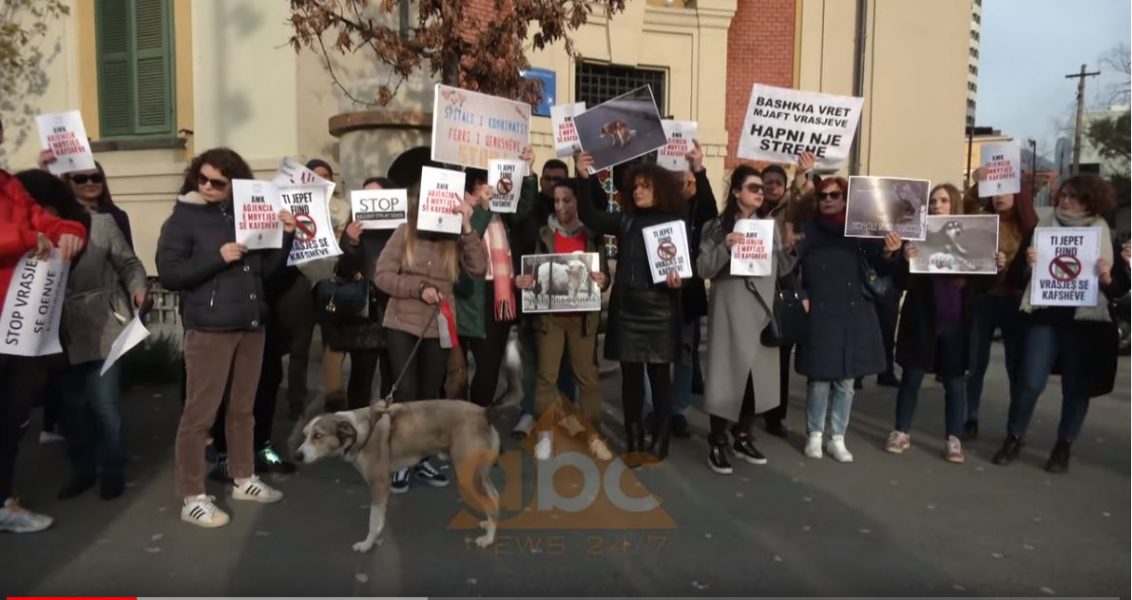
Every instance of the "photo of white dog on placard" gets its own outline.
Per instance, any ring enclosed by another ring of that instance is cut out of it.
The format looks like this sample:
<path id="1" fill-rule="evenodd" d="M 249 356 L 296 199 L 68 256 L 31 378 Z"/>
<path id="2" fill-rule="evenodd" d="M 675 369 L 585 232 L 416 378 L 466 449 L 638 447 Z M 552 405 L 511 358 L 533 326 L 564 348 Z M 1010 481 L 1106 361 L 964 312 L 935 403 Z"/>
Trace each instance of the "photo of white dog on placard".
<path id="1" fill-rule="evenodd" d="M 997 274 L 996 257 L 998 241 L 998 215 L 945 215 L 927 217 L 926 224 L 927 231 L 924 241 L 915 242 L 918 248 L 917 255 L 909 261 L 909 271 L 913 273 L 940 274 Z"/>
<path id="2" fill-rule="evenodd" d="M 601 311 L 601 290 L 590 274 L 598 270 L 598 253 L 573 253 L 563 254 L 524 255 L 521 259 L 521 274 L 534 276 L 534 287 L 521 291 L 522 313 L 540 313 L 594 311 Z"/>

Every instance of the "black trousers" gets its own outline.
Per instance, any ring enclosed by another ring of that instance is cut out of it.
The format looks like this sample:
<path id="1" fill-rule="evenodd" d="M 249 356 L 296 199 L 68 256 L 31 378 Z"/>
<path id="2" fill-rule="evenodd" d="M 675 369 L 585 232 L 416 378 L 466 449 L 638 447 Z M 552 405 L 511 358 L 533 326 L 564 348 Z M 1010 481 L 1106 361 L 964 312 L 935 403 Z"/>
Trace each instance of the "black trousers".
<path id="1" fill-rule="evenodd" d="M 672 412 L 672 400 L 671 363 L 647 364 L 636 362 L 621 362 L 622 378 L 622 402 L 625 424 L 641 423 L 644 400 L 644 377 L 646 369 L 651 387 L 655 423 L 669 423 Z"/>
<path id="2" fill-rule="evenodd" d="M 42 394 L 47 382 L 48 374 L 48 365 L 43 357 L 23 357 L 0 355 L 0 504 L 12 496 L 15 463 L 18 453 L 18 447 L 23 432 L 21 426 L 29 417 L 36 399 Z"/>
<path id="3" fill-rule="evenodd" d="M 419 339 L 414 335 L 401 331 L 387 328 L 385 332 L 390 371 L 398 375 L 406 365 L 405 374 L 393 395 L 395 401 L 399 402 L 426 399 L 442 398 L 444 381 L 447 373 L 448 350 L 441 347 L 438 338 L 425 338 L 414 356 L 413 349 Z"/>
<path id="4" fill-rule="evenodd" d="M 347 392 L 348 408 L 353 409 L 363 408 L 369 405 L 372 398 L 372 388 L 374 376 L 380 367 L 380 395 L 383 399 L 388 393 L 396 374 L 391 372 L 390 361 L 385 351 L 376 350 L 358 350 L 349 352 L 350 360 L 350 371 Z"/>
<path id="5" fill-rule="evenodd" d="M 899 315 L 899 308 L 902 292 L 894 286 L 890 286 L 890 290 L 875 303 L 875 307 L 881 330 L 886 362 L 886 374 L 894 374 L 894 352 L 896 333 Z"/>
<path id="6" fill-rule="evenodd" d="M 726 433 L 729 425 L 733 436 L 737 438 L 750 437 L 755 416 L 754 392 L 752 377 L 749 373 L 743 398 L 738 422 L 734 423 L 723 417 L 710 414 L 710 428 L 709 443 L 726 443 L 727 439 Z"/>
<path id="7" fill-rule="evenodd" d="M 781 422 L 786 418 L 789 398 L 789 386 L 791 371 L 791 357 L 794 345 L 783 345 L 779 347 L 779 358 L 780 396 L 778 406 L 763 413 L 764 420 L 768 423 L 777 422 Z"/>
<path id="8" fill-rule="evenodd" d="M 476 371 L 470 383 L 469 397 L 472 402 L 480 406 L 490 406 L 494 401 L 494 397 L 510 331 L 514 321 L 496 322 L 493 315 L 489 315 L 485 323 L 485 338 L 461 338 L 461 343 L 465 345 L 475 359 Z"/>

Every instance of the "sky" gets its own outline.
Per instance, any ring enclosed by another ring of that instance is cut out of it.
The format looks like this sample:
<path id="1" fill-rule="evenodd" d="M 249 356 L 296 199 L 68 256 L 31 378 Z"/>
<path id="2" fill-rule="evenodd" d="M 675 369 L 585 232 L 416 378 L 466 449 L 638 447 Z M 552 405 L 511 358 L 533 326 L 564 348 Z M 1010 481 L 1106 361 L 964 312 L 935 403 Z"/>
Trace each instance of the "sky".
<path id="1" fill-rule="evenodd" d="M 1066 79 L 1064 75 L 1078 72 L 1081 64 L 1087 64 L 1090 72 L 1100 70 L 1101 76 L 1086 78 L 1086 109 L 1107 107 L 1109 94 L 1103 93 L 1121 78 L 1110 68 L 1100 63 L 1102 54 L 1121 43 L 1129 44 L 1132 28 L 1129 0 L 983 0 L 976 114 L 976 125 L 993 127 L 1020 140 L 1037 139 L 1039 156 L 1052 157 L 1057 135 L 1056 122 L 1074 117 L 1077 79 Z"/>

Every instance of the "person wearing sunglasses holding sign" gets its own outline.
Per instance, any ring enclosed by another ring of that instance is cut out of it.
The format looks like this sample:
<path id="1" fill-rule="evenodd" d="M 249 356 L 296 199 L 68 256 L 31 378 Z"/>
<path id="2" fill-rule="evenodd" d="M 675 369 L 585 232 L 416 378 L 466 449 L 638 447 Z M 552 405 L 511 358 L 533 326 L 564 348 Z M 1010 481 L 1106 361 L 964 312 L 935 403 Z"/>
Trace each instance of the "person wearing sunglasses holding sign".
<path id="1" fill-rule="evenodd" d="M 182 293 L 186 382 L 186 399 L 177 433 L 175 460 L 176 491 L 184 500 L 181 516 L 186 522 L 208 528 L 224 526 L 230 519 L 204 490 L 206 440 L 228 387 L 226 426 L 231 475 L 235 483 L 233 499 L 266 503 L 281 501 L 283 494 L 257 479 L 253 464 L 253 406 L 262 363 L 268 307 L 264 292 L 264 280 L 285 267 L 294 236 L 295 217 L 287 211 L 278 212 L 285 233 L 281 249 L 251 252 L 242 244 L 235 242 L 232 179 L 253 179 L 252 170 L 237 153 L 224 147 L 204 151 L 190 163 L 174 211 L 162 227 L 156 255 L 160 283 L 168 290 Z"/>
<path id="2" fill-rule="evenodd" d="M 122 233 L 129 248 L 133 250 L 133 243 L 132 232 L 128 214 L 114 203 L 110 191 L 105 171 L 100 163 L 95 162 L 95 169 L 67 173 L 61 177 L 69 184 L 74 195 L 80 204 L 90 212 L 107 214 L 111 216 Z M 38 162 L 41 170 L 47 171 L 50 163 L 57 159 L 51 149 L 43 149 L 39 155 Z"/>

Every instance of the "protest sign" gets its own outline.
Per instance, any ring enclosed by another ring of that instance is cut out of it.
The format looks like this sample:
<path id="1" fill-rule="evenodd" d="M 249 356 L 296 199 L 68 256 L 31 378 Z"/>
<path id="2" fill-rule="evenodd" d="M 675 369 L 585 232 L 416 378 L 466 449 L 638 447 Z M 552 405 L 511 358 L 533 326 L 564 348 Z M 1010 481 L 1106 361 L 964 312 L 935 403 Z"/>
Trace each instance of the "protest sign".
<path id="1" fill-rule="evenodd" d="M 594 161 L 593 170 L 598 170 L 628 161 L 663 147 L 667 141 L 650 86 L 642 86 L 575 116 L 574 121 L 581 147 L 592 155 Z"/>
<path id="2" fill-rule="evenodd" d="M 550 110 L 555 144 L 556 156 L 561 157 L 571 156 L 576 151 L 581 151 L 581 146 L 578 139 L 576 127 L 573 120 L 575 116 L 585 111 L 585 102 L 552 106 Z"/>
<path id="3" fill-rule="evenodd" d="M 773 273 L 773 256 L 775 224 L 774 219 L 740 219 L 735 222 L 734 232 L 745 235 L 743 241 L 731 247 L 730 274 L 736 276 L 767 276 Z"/>
<path id="4" fill-rule="evenodd" d="M 460 208 L 464 196 L 465 172 L 429 167 L 422 167 L 417 223 L 418 230 L 457 234 L 461 232 L 463 219 Z"/>
<path id="5" fill-rule="evenodd" d="M 5 338 L 0 346 L 0 354 L 30 357 L 62 353 L 59 337 L 60 321 L 70 264 L 63 261 L 58 250 L 53 250 L 49 259 L 39 260 L 29 253 L 15 265 L 0 318 L 0 330 Z"/>
<path id="6" fill-rule="evenodd" d="M 940 274 L 997 274 L 996 259 L 998 243 L 998 215 L 940 215 L 926 217 L 926 239 L 916 243 L 917 255 L 909 260 L 909 271 L 913 273 Z"/>
<path id="7" fill-rule="evenodd" d="M 1017 141 L 997 143 L 984 143 L 980 149 L 980 163 L 981 177 L 978 183 L 978 192 L 980 197 L 989 197 L 997 195 L 1019 193 L 1021 189 L 1021 148 Z"/>
<path id="8" fill-rule="evenodd" d="M 50 173 L 60 175 L 77 171 L 95 170 L 96 166 L 80 111 L 74 110 L 65 112 L 39 115 L 36 119 L 41 145 L 45 149 L 50 149 L 56 158 L 47 165 Z"/>
<path id="9" fill-rule="evenodd" d="M 662 125 L 666 138 L 666 145 L 659 150 L 656 163 L 663 168 L 673 171 L 681 172 L 689 170 L 689 165 L 686 155 L 693 147 L 693 141 L 696 135 L 698 126 L 697 122 L 668 120 L 663 120 Z"/>
<path id="10" fill-rule="evenodd" d="M 1083 227 L 1079 228 L 1059 227 L 1047 228 L 1035 228 L 1033 239 L 1037 252 L 1037 261 L 1033 268 L 1031 280 L 1031 304 L 1035 306 L 1095 306 L 1098 298 L 1098 279 L 1096 264 L 1100 256 L 1100 232 L 1099 228 Z"/>
<path id="11" fill-rule="evenodd" d="M 287 264 L 293 266 L 324 258 L 337 256 L 342 253 L 331 225 L 328 203 L 328 189 L 320 184 L 312 186 L 287 188 L 278 190 L 282 208 L 289 211 L 295 216 L 296 228 L 292 245 Z"/>
<path id="12" fill-rule="evenodd" d="M 521 291 L 522 313 L 587 312 L 601 311 L 601 290 L 590 274 L 599 270 L 599 255 L 595 253 L 579 253 L 526 255 L 521 257 L 521 274 L 534 276 L 535 282 L 534 288 Z"/>
<path id="13" fill-rule="evenodd" d="M 245 244 L 249 250 L 272 249 L 282 248 L 283 230 L 278 214 L 282 207 L 278 189 L 270 183 L 265 181 L 234 179 L 232 183 L 232 192 L 236 227 L 235 242 Z"/>
<path id="14" fill-rule="evenodd" d="M 799 155 L 805 152 L 814 154 L 816 167 L 835 168 L 846 162 L 856 132 L 863 104 L 863 98 L 803 91 L 754 83 L 737 149 L 737 157 L 777 163 L 794 163 Z"/>
<path id="15" fill-rule="evenodd" d="M 925 236 L 928 199 L 930 182 L 926 180 L 863 176 L 849 177 L 846 223 L 844 233 L 847 237 L 859 237 L 882 238 L 891 231 L 895 231 L 905 240 L 923 240 Z"/>
<path id="16" fill-rule="evenodd" d="M 676 271 L 681 279 L 693 277 L 687 236 L 686 225 L 685 221 L 672 221 L 642 229 L 651 272 L 654 284 L 666 281 L 668 273 Z"/>
<path id="17" fill-rule="evenodd" d="M 518 157 L 530 142 L 530 104 L 473 92 L 437 83 L 435 90 L 431 147 L 432 161 L 488 170 L 490 159 Z"/>
<path id="18" fill-rule="evenodd" d="M 99 376 L 104 376 L 109 369 L 123 356 L 147 338 L 150 333 L 141 320 L 141 313 L 139 312 L 130 320 L 112 344 L 109 353 L 102 366 Z"/>
<path id="19" fill-rule="evenodd" d="M 382 189 L 378 190 L 355 190 L 351 192 L 352 219 L 362 224 L 363 229 L 372 230 L 395 229 L 398 225 L 407 222 L 407 191 L 403 189 Z"/>
<path id="20" fill-rule="evenodd" d="M 516 159 L 492 159 L 489 163 L 489 175 L 488 182 L 492 190 L 491 211 L 501 213 L 516 213 L 522 186 L 522 179 L 526 176 L 527 162 Z"/>
<path id="21" fill-rule="evenodd" d="M 271 183 L 278 187 L 315 186 L 328 186 L 332 189 L 326 194 L 329 198 L 335 185 L 332 181 L 326 180 L 304 165 L 290 157 L 284 157 Z"/>

